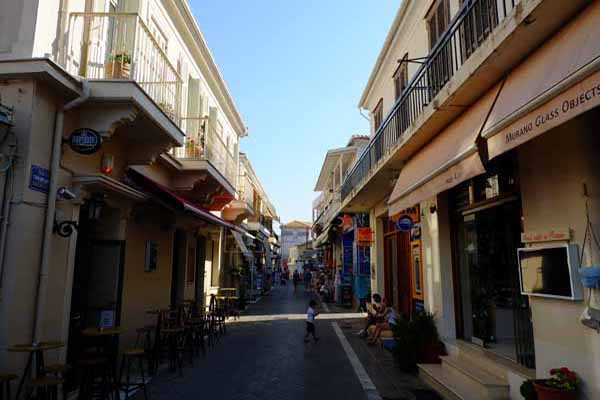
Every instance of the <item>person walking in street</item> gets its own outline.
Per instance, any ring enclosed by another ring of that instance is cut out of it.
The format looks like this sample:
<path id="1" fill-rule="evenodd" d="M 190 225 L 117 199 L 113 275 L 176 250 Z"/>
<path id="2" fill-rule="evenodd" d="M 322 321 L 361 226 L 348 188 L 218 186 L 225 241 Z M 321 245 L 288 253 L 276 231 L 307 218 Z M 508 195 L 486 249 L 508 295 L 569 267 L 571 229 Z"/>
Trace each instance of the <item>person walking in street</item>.
<path id="1" fill-rule="evenodd" d="M 311 293 L 312 291 L 312 274 L 310 270 L 311 269 L 308 269 L 305 274 L 305 290 L 307 293 Z"/>
<path id="2" fill-rule="evenodd" d="M 295 270 L 293 274 L 293 279 L 294 293 L 296 293 L 300 278 L 299 274 L 297 270 Z"/>
<path id="3" fill-rule="evenodd" d="M 306 333 L 304 338 L 304 342 L 307 343 L 309 342 L 309 336 L 312 335 L 314 342 L 318 342 L 319 338 L 316 336 L 315 323 L 315 317 L 320 314 L 314 310 L 317 304 L 315 300 L 311 300 L 309 303 L 309 306 L 307 310 L 306 329 Z"/>

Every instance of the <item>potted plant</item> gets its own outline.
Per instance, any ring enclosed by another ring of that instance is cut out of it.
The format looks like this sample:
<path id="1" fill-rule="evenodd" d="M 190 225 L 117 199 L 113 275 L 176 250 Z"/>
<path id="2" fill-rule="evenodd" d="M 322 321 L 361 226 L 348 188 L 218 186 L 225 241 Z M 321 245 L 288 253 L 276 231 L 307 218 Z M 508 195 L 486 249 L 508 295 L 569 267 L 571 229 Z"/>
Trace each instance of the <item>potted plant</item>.
<path id="1" fill-rule="evenodd" d="M 114 55 L 110 55 L 105 65 L 105 77 L 115 79 L 128 79 L 130 76 L 131 58 L 129 54 L 125 53 L 119 53 Z"/>
<path id="2" fill-rule="evenodd" d="M 435 364 L 440 363 L 440 356 L 445 355 L 445 345 L 441 342 L 435 321 L 435 317 L 434 314 L 427 312 L 422 312 L 414 314 L 411 322 L 417 339 L 417 348 L 418 354 L 417 359 L 419 363 L 430 364 Z"/>
<path id="3" fill-rule="evenodd" d="M 576 397 L 579 380 L 576 373 L 565 367 L 550 370 L 551 377 L 548 379 L 537 380 L 533 381 L 538 400 L 575 400 Z"/>

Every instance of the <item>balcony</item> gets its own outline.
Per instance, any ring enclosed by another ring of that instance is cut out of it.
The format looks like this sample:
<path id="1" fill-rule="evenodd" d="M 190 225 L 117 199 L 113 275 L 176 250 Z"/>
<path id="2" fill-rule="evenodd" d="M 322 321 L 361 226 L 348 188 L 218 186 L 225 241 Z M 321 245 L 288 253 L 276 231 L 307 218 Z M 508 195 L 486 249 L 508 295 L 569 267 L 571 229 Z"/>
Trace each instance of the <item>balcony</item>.
<path id="1" fill-rule="evenodd" d="M 344 180 L 341 191 L 344 211 L 363 211 L 372 207 L 384 198 L 387 192 L 373 189 L 388 186 L 402 167 L 403 163 L 431 139 L 485 92 L 562 25 L 587 4 L 584 0 L 575 0 L 571 2 L 556 2 L 549 0 L 473 0 L 465 2 L 442 36 L 406 87 L 378 129 L 367 147 Z"/>
<path id="2" fill-rule="evenodd" d="M 255 191 L 250 179 L 246 174 L 239 176 L 238 183 L 238 194 L 237 198 L 229 203 L 223 210 L 223 218 L 229 221 L 232 221 L 237 224 L 241 223 L 245 219 L 256 215 L 256 211 L 254 209 L 254 195 Z"/>
<path id="3" fill-rule="evenodd" d="M 170 62 L 164 49 L 152 34 L 138 14 L 132 13 L 70 13 L 65 68 L 69 73 L 93 80 L 124 80 L 135 81 L 173 122 L 181 128 L 181 117 L 182 80 L 177 71 Z"/>
<path id="4" fill-rule="evenodd" d="M 183 147 L 175 148 L 171 150 L 171 154 L 186 166 L 186 169 L 197 167 L 202 170 L 202 164 L 207 162 L 219 172 L 234 189 L 237 185 L 238 163 L 238 159 L 232 150 L 225 143 L 222 138 L 223 134 L 223 129 L 221 123 L 215 118 L 208 116 L 209 117 L 189 118 L 181 118 L 185 123 L 187 133 Z"/>
<path id="5" fill-rule="evenodd" d="M 316 199 L 313 205 L 316 217 L 314 220 L 314 224 L 318 224 L 325 228 L 337 215 L 341 209 L 341 196 L 339 190 L 334 192 L 324 192 Z"/>

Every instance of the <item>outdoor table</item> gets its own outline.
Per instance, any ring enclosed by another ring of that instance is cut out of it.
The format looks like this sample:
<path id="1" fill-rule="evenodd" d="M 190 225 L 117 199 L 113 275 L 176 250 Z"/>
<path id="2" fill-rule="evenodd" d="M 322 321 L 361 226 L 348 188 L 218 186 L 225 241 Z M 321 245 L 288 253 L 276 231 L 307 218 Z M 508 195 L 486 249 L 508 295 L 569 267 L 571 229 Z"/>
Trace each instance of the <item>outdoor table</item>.
<path id="1" fill-rule="evenodd" d="M 16 396 L 16 400 L 20 397 L 26 377 L 30 374 L 32 365 L 35 361 L 35 373 L 34 378 L 37 379 L 43 377 L 45 373 L 44 370 L 45 367 L 44 362 L 44 351 L 58 349 L 64 347 L 64 343 L 60 342 L 41 342 L 36 344 L 19 344 L 11 346 L 7 349 L 8 352 L 21 353 L 29 353 L 27 364 L 19 383 Z"/>
<path id="2" fill-rule="evenodd" d="M 117 370 L 116 372 L 118 345 L 117 340 L 120 334 L 124 332 L 123 328 L 118 327 L 101 329 L 96 327 L 88 328 L 82 330 L 82 335 L 92 339 L 98 339 L 100 342 L 99 346 L 94 343 L 96 348 L 100 350 L 103 354 L 107 356 L 111 370 L 111 375 L 115 389 L 116 398 L 119 398 L 119 391 L 117 383 Z"/>

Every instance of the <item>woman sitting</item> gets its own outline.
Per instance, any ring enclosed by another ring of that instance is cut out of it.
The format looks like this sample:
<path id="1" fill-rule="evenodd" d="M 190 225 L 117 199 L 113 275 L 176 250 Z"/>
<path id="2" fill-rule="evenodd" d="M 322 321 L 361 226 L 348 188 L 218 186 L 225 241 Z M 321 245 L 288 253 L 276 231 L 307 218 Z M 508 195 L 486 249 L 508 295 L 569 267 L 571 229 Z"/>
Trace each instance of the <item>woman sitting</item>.
<path id="1" fill-rule="evenodd" d="M 383 321 L 377 323 L 374 331 L 372 335 L 368 340 L 368 344 L 375 344 L 381 335 L 384 330 L 392 330 L 398 319 L 398 315 L 394 309 L 391 302 L 384 298 L 382 303 L 385 308 L 383 316 Z"/>
<path id="2" fill-rule="evenodd" d="M 366 324 L 364 328 L 356 334 L 362 337 L 367 337 L 369 326 L 375 325 L 383 320 L 385 309 L 382 303 L 382 297 L 376 293 L 372 295 L 372 303 L 370 303 L 370 307 L 368 307 Z"/>

